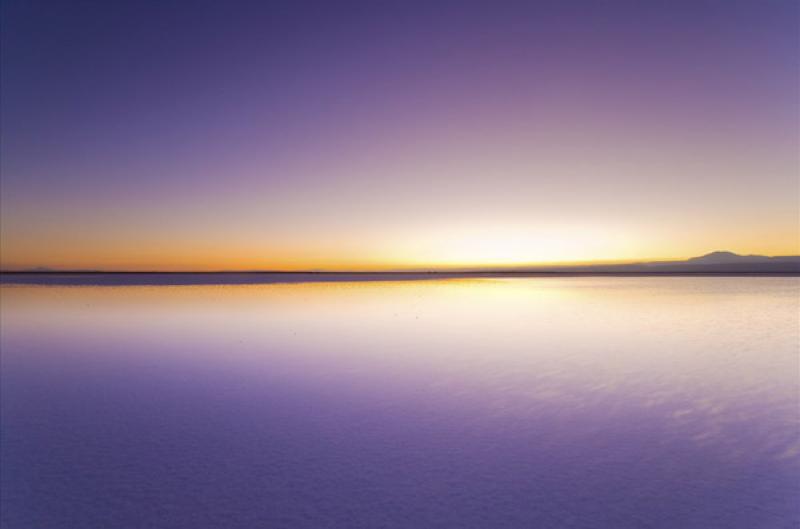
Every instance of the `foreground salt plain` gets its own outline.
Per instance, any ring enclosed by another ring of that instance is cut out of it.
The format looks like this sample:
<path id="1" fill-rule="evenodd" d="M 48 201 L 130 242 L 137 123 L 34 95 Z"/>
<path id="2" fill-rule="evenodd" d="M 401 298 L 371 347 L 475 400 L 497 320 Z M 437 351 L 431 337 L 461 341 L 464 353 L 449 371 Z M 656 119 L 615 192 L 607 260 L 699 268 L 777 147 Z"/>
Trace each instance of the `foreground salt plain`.
<path id="1" fill-rule="evenodd" d="M 790 528 L 799 523 L 800 443 L 798 432 L 800 279 L 789 277 L 558 277 L 536 278 L 178 286 L 2 286 L 0 298 L 2 422 L 2 526 L 52 528 L 340 527 L 567 528 Z"/>

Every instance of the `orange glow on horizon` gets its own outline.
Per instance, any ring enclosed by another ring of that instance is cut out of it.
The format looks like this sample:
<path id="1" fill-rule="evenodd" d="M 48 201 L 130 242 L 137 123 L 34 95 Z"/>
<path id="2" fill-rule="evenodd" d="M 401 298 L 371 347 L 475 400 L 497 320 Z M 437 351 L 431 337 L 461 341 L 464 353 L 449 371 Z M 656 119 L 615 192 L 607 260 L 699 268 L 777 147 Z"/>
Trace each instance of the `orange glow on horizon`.
<path id="1" fill-rule="evenodd" d="M 686 259 L 717 250 L 729 250 L 739 254 L 782 255 L 799 255 L 800 249 L 797 244 L 783 243 L 746 246 L 709 246 L 688 249 L 660 250 L 656 248 L 618 247 L 606 253 L 590 244 L 581 245 L 581 237 L 571 241 L 547 240 L 533 251 L 525 252 L 528 246 L 518 239 L 494 239 L 470 240 L 453 238 L 451 245 L 438 249 L 426 248 L 405 252 L 382 252 L 354 251 L 346 255 L 325 254 L 306 250 L 259 251 L 255 249 L 227 248 L 216 251 L 200 247 L 174 247 L 170 249 L 127 250 L 123 247 L 107 251 L 46 252 L 46 248 L 32 248 L 30 252 L 3 251 L 0 267 L 3 271 L 43 269 L 62 270 L 134 271 L 284 271 L 353 271 L 357 272 L 408 271 L 509 268 L 530 266 L 607 264 Z"/>

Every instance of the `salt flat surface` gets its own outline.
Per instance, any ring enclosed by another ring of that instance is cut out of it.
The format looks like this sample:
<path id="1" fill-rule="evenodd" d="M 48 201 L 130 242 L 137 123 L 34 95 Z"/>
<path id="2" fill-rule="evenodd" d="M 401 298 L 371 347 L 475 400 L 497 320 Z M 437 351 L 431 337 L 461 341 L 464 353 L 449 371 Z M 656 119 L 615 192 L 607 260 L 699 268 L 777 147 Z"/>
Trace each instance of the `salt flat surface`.
<path id="1" fill-rule="evenodd" d="M 7 284 L 0 287 L 1 522 L 2 528 L 429 528 L 540 528 L 789 529 L 800 524 L 800 436 L 798 432 L 798 378 L 800 279 L 775 277 L 575 277 L 177 286 L 28 286 Z"/>

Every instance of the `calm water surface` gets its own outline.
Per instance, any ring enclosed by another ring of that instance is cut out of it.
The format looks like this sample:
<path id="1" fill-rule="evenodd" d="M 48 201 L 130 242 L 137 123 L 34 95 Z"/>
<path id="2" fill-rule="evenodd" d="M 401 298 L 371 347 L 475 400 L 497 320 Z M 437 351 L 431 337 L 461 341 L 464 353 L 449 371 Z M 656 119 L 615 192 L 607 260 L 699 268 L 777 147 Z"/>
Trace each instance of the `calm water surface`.
<path id="1" fill-rule="evenodd" d="M 71 287 L 3 285 L 0 290 L 2 451 L 0 513 L 3 528 L 604 528 L 726 529 L 795 528 L 800 524 L 800 442 L 798 412 L 800 278 L 580 277 L 430 281 L 202 286 Z"/>

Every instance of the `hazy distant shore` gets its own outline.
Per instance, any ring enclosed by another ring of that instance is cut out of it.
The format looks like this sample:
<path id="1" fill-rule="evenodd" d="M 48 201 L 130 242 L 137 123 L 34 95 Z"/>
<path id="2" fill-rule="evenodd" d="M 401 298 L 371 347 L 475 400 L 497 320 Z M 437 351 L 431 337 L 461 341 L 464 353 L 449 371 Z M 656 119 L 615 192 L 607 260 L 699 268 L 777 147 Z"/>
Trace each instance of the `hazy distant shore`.
<path id="1" fill-rule="evenodd" d="M 800 275 L 800 255 L 781 256 L 741 255 L 727 251 L 715 251 L 704 255 L 680 261 L 660 261 L 607 264 L 563 264 L 537 265 L 491 268 L 487 266 L 445 270 L 350 271 L 266 271 L 262 270 L 201 272 L 191 271 L 145 271 L 53 270 L 45 268 L 24 270 L 0 271 L 0 283 L 19 284 L 85 285 L 163 285 L 334 282 L 400 281 L 465 278 L 493 278 L 575 276 L 743 276 L 775 275 L 786 276 Z"/>
<path id="2" fill-rule="evenodd" d="M 739 267 L 710 267 L 679 269 L 647 270 L 616 270 L 611 267 L 606 269 L 513 271 L 420 272 L 198 272 L 0 272 L 0 283 L 26 285 L 104 285 L 113 286 L 136 285 L 232 285 L 241 284 L 367 282 L 388 281 L 410 281 L 452 279 L 596 276 L 800 276 L 798 268 L 776 267 L 770 270 Z"/>

